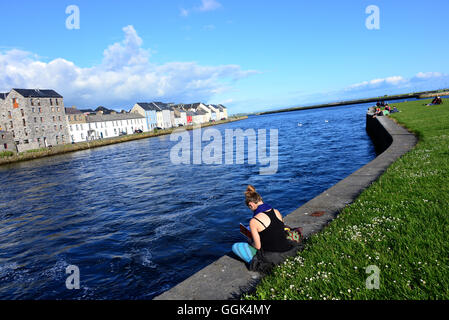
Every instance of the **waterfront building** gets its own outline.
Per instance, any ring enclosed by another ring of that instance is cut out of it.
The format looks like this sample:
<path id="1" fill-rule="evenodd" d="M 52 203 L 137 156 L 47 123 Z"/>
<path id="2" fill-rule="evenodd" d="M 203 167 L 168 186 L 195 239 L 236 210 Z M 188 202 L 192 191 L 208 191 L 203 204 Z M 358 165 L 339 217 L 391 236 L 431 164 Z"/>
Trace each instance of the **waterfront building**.
<path id="1" fill-rule="evenodd" d="M 205 111 L 201 109 L 198 109 L 195 113 L 194 111 L 193 119 L 193 123 L 196 124 L 201 124 L 207 122 L 208 122 L 209 114 Z"/>
<path id="2" fill-rule="evenodd" d="M 8 151 L 17 152 L 17 148 L 14 141 L 12 134 L 13 133 L 7 132 L 9 131 L 0 130 L 0 152 Z"/>
<path id="3" fill-rule="evenodd" d="M 0 94 L 0 124 L 1 130 L 10 132 L 19 152 L 66 143 L 69 141 L 69 131 L 64 108 L 63 97 L 53 90 L 35 89 L 13 89 L 8 93 L 4 93 Z"/>
<path id="4" fill-rule="evenodd" d="M 136 103 L 130 111 L 132 113 L 137 113 L 145 117 L 146 125 L 144 132 L 145 131 L 152 131 L 158 126 L 157 119 L 157 111 L 161 111 L 159 108 L 151 103 Z"/>
<path id="5" fill-rule="evenodd" d="M 209 122 L 211 118 L 211 111 L 207 106 L 202 103 L 195 103 L 191 104 L 188 104 L 184 105 L 185 110 L 192 111 L 201 116 L 202 117 L 197 117 L 197 119 L 200 118 L 202 119 L 200 123 L 202 123 Z M 196 120 L 192 121 L 195 122 L 195 121 Z"/>
<path id="6" fill-rule="evenodd" d="M 215 105 L 214 105 L 210 104 L 212 105 L 207 105 L 207 106 L 211 111 L 211 120 L 212 120 L 216 121 L 221 120 L 220 115 L 220 109 Z"/>
<path id="7" fill-rule="evenodd" d="M 190 111 L 186 111 L 186 115 L 187 125 L 189 125 L 193 124 L 193 120 L 194 112 Z"/>
<path id="8" fill-rule="evenodd" d="M 173 109 L 174 115 L 174 126 L 177 127 L 182 126 L 186 126 L 187 124 L 187 112 L 182 109 L 176 106 L 171 106 L 172 111 Z"/>
<path id="9" fill-rule="evenodd" d="M 89 139 L 98 139 L 114 137 L 127 134 L 133 134 L 137 130 L 145 131 L 146 123 L 145 117 L 137 113 L 120 113 L 102 114 L 101 111 L 94 115 L 86 115 L 86 121 L 88 125 L 89 133 Z"/>
<path id="10" fill-rule="evenodd" d="M 227 108 L 224 106 L 220 104 L 217 105 L 217 106 L 220 112 L 219 119 L 219 120 L 223 120 L 228 118 Z"/>
<path id="11" fill-rule="evenodd" d="M 66 117 L 69 125 L 70 138 L 70 142 L 76 143 L 94 139 L 93 138 L 93 132 L 89 132 L 89 126 L 87 122 L 87 118 L 86 114 L 79 110 L 74 106 L 70 108 L 65 108 Z"/>
<path id="12" fill-rule="evenodd" d="M 174 112 L 171 108 L 172 104 L 165 103 L 161 102 L 151 102 L 155 105 L 162 111 L 162 115 L 163 119 L 162 124 L 162 129 L 166 129 L 170 128 L 174 126 Z"/>

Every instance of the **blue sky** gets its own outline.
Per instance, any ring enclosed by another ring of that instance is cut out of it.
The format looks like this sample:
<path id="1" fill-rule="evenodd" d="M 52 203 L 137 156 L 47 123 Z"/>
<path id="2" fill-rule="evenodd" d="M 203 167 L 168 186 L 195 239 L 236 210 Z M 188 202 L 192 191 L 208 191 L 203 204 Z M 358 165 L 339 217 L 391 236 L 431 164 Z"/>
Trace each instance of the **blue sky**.
<path id="1" fill-rule="evenodd" d="M 449 3 L 445 0 L 413 1 L 357 1 L 353 0 L 331 1 L 258 1 L 204 0 L 136 1 L 82 1 L 19 0 L 2 4 L 2 16 L 0 23 L 0 91 L 8 91 L 13 87 L 53 88 L 63 95 L 66 106 L 93 107 L 100 105 L 118 109 L 128 109 L 137 101 L 193 102 L 224 103 L 232 113 L 250 112 L 347 99 L 449 87 L 449 40 L 447 36 Z M 66 7 L 75 4 L 80 10 L 80 29 L 66 29 Z M 370 4 L 379 7 L 379 30 L 369 30 L 364 24 L 369 15 L 364 11 Z"/>

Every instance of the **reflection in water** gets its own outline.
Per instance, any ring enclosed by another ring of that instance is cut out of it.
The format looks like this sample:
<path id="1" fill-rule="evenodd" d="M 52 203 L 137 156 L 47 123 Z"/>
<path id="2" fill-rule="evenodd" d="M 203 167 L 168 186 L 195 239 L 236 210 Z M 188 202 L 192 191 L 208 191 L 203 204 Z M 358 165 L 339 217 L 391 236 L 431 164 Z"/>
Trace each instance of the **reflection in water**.
<path id="1" fill-rule="evenodd" d="M 374 158 L 374 150 L 365 131 L 364 104 L 342 107 L 251 117 L 247 120 L 213 127 L 223 132 L 225 128 L 279 129 L 279 168 L 275 175 L 262 176 L 258 174 L 260 165 L 206 165 L 172 165 L 169 158 L 170 148 L 177 142 L 171 142 L 168 136 L 130 142 L 4 166 L 0 167 L 2 190 L 0 194 L 0 299 L 149 299 L 173 286 L 230 250 L 232 243 L 242 240 L 238 231 L 239 222 L 246 223 L 251 215 L 243 202 L 243 192 L 247 184 L 254 184 L 266 201 L 287 214 Z M 81 290 L 67 290 L 65 268 L 74 264 L 80 268 Z"/>

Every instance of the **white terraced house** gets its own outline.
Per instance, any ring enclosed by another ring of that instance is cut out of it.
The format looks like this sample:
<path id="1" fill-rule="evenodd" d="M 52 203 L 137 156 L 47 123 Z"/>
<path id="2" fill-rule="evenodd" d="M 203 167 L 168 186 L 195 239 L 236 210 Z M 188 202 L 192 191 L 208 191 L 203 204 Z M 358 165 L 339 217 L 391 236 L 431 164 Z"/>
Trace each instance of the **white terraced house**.
<path id="1" fill-rule="evenodd" d="M 66 112 L 69 124 L 69 128 L 71 140 L 74 143 L 98 139 L 114 137 L 127 134 L 131 134 L 138 130 L 147 131 L 147 129 L 145 117 L 137 113 L 118 113 L 104 114 L 101 112 L 97 112 L 97 114 L 90 114 L 86 115 L 77 109 L 72 107 L 73 108 L 66 108 Z"/>

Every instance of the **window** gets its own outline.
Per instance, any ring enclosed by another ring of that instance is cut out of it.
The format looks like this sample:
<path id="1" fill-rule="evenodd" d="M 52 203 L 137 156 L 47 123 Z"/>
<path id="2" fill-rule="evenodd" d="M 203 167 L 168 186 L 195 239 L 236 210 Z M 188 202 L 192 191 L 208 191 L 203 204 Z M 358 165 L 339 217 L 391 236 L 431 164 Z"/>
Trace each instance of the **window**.
<path id="1" fill-rule="evenodd" d="M 40 99 L 37 100 L 38 106 L 41 106 Z"/>
<path id="2" fill-rule="evenodd" d="M 26 120 L 25 119 L 21 119 L 23 120 L 23 126 L 26 126 Z"/>
<path id="3" fill-rule="evenodd" d="M 11 119 L 12 119 L 12 115 L 11 111 L 8 111 L 8 118 Z"/>
<path id="4" fill-rule="evenodd" d="M 53 106 L 53 102 L 51 98 L 50 99 L 50 105 Z"/>
<path id="5" fill-rule="evenodd" d="M 80 130 L 79 129 L 79 126 L 77 124 L 76 126 L 76 131 Z"/>
<path id="6" fill-rule="evenodd" d="M 27 138 L 25 141 L 24 139 L 24 144 L 29 144 L 29 140 Z"/>
<path id="7" fill-rule="evenodd" d="M 61 124 L 60 126 L 60 131 L 64 130 L 63 129 L 63 126 Z"/>
<path id="8" fill-rule="evenodd" d="M 10 121 L 10 127 L 11 129 L 14 128 L 13 123 L 13 121 Z"/>
<path id="9" fill-rule="evenodd" d="M 57 125 L 54 125 L 54 131 L 58 130 L 57 129 Z"/>
<path id="10" fill-rule="evenodd" d="M 85 140 L 84 139 L 84 135 L 85 134 L 81 133 L 81 139 Z"/>
<path id="11" fill-rule="evenodd" d="M 56 121 L 56 117 L 54 116 L 52 118 L 54 123 Z"/>
<path id="12" fill-rule="evenodd" d="M 60 108 L 58 106 L 57 108 L 57 112 L 60 112 Z"/>
<path id="13" fill-rule="evenodd" d="M 31 105 L 32 106 L 34 106 L 34 102 L 32 98 L 30 99 Z"/>
<path id="14" fill-rule="evenodd" d="M 58 100 L 59 99 L 55 99 L 56 105 L 59 105 Z M 59 112 L 59 107 L 58 110 Z"/>
<path id="15" fill-rule="evenodd" d="M 73 131 L 73 128 L 71 124 L 70 127 L 70 131 Z"/>
<path id="16" fill-rule="evenodd" d="M 73 118 L 76 122 L 77 119 L 77 116 L 75 115 L 74 114 Z"/>
<path id="17" fill-rule="evenodd" d="M 21 114 L 23 118 L 25 116 L 24 111 L 25 110 L 21 109 Z"/>
<path id="18" fill-rule="evenodd" d="M 35 113 L 35 108 L 32 108 L 32 113 Z"/>
<path id="19" fill-rule="evenodd" d="M 40 122 L 43 123 L 43 117 L 40 117 Z"/>
<path id="20" fill-rule="evenodd" d="M 13 108 L 18 108 L 19 106 L 17 100 L 17 98 L 12 98 L 13 106 Z"/>
<path id="21" fill-rule="evenodd" d="M 38 112 L 41 113 L 42 113 L 42 109 L 40 108 L 38 108 Z"/>
<path id="22" fill-rule="evenodd" d="M 58 116 L 58 120 L 61 121 L 61 116 Z"/>
<path id="23" fill-rule="evenodd" d="M 8 146 L 6 142 L 4 145 L 4 149 L 8 149 Z"/>
<path id="24" fill-rule="evenodd" d="M 55 111 L 54 107 L 51 107 L 51 112 L 54 112 Z"/>
<path id="25" fill-rule="evenodd" d="M 83 126 L 84 125 L 80 124 L 80 129 L 83 130 Z"/>
<path id="26" fill-rule="evenodd" d="M 34 123 L 37 123 L 37 119 L 38 118 L 34 117 Z"/>
<path id="27" fill-rule="evenodd" d="M 28 136 L 28 133 L 26 129 L 24 131 L 25 136 Z"/>

